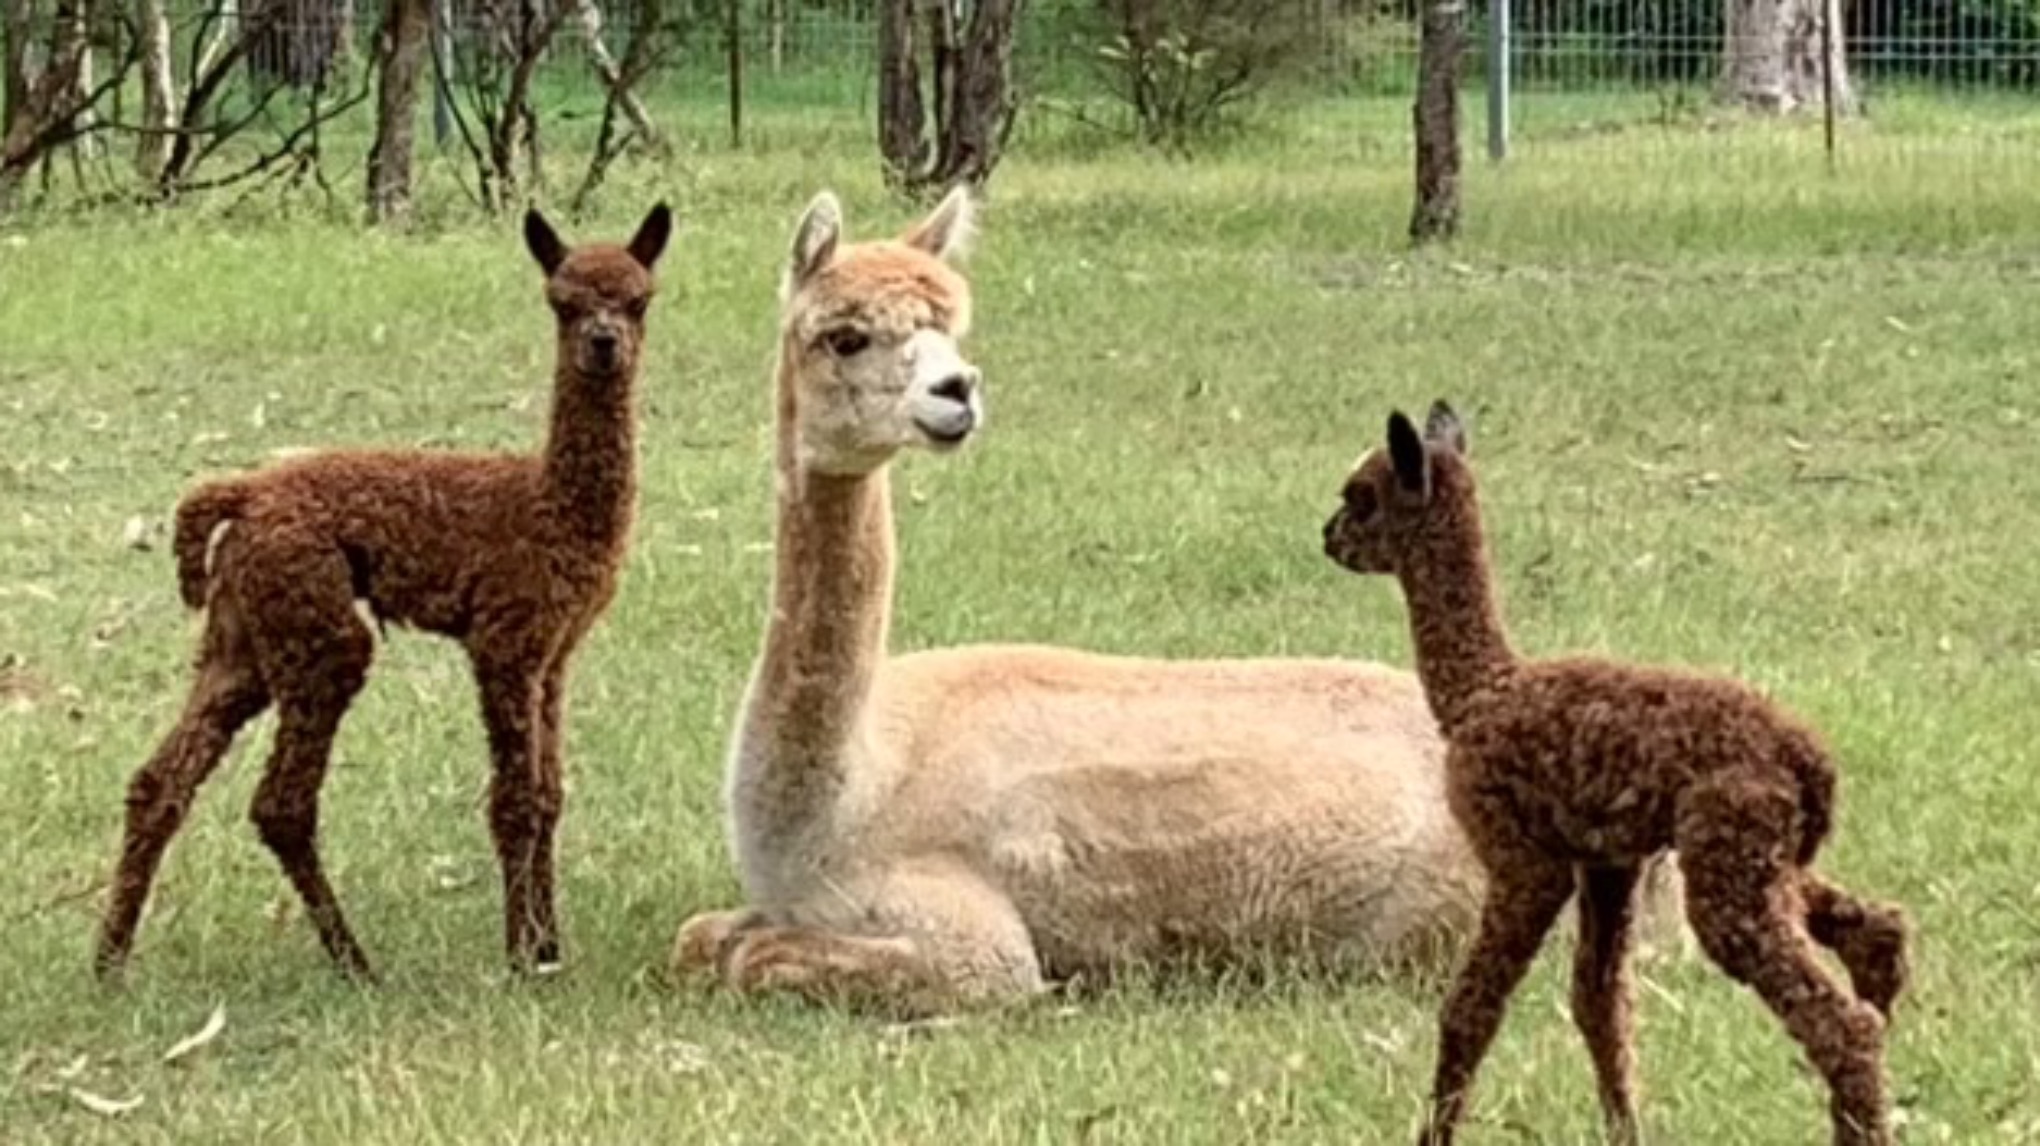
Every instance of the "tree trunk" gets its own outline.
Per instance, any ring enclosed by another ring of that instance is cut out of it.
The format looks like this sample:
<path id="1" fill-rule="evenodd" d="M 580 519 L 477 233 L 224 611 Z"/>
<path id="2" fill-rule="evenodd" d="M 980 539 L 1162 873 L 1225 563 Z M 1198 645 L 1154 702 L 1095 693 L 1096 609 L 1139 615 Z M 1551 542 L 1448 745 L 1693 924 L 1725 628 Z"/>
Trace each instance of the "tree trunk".
<path id="1" fill-rule="evenodd" d="M 80 75 L 89 67 L 88 12 L 84 6 L 88 0 L 60 6 L 51 34 L 50 48 L 40 70 L 26 84 L 15 111 L 0 136 L 0 208 L 9 205 L 23 180 L 56 147 L 75 139 L 86 124 L 82 99 L 86 91 Z"/>
<path id="2" fill-rule="evenodd" d="M 4 139 L 15 126 L 15 121 L 25 110 L 31 83 L 29 59 L 29 45 L 33 30 L 34 0 L 0 0 L 0 74 L 0 139 Z"/>
<path id="3" fill-rule="evenodd" d="M 367 190 L 369 216 L 373 223 L 399 223 L 408 219 L 411 210 L 412 166 L 419 83 L 425 64 L 425 49 L 431 25 L 429 0 L 387 0 L 377 50 L 380 69 L 376 131 L 368 163 Z"/>
<path id="4" fill-rule="evenodd" d="M 1777 115 L 1823 107 L 1823 21 L 1831 31 L 1832 43 L 1829 64 L 1832 71 L 1834 110 L 1837 115 L 1853 115 L 1858 106 L 1845 62 L 1840 0 L 1724 0 L 1725 28 L 1719 98 L 1754 112 Z"/>
<path id="5" fill-rule="evenodd" d="M 933 75 L 934 139 L 930 142 L 914 43 L 913 0 L 884 0 L 879 23 L 879 143 L 889 186 L 912 193 L 946 189 L 962 182 L 982 187 L 998 163 L 1015 120 L 1017 101 L 1011 90 L 1010 73 L 1014 28 L 1025 0 L 977 0 L 965 26 L 958 0 L 936 0 L 927 25 Z"/>
<path id="6" fill-rule="evenodd" d="M 138 0 L 137 13 L 142 73 L 142 133 L 137 141 L 136 169 L 143 182 L 153 184 L 161 174 L 169 156 L 175 117 L 176 94 L 173 70 L 171 32 L 164 0 Z"/>
<path id="7" fill-rule="evenodd" d="M 949 101 L 939 124 L 940 139 L 935 167 L 921 181 L 922 187 L 940 190 L 965 182 L 981 188 L 998 164 L 1016 118 L 1017 102 L 1010 80 L 1015 23 L 1025 0 L 979 0 L 972 14 L 967 40 L 957 60 L 958 76 L 948 92 Z"/>
<path id="8" fill-rule="evenodd" d="M 215 7 L 216 20 L 207 42 L 203 45 L 191 70 L 191 78 L 194 83 L 211 71 L 222 53 L 241 39 L 241 18 L 238 0 L 217 0 Z"/>
<path id="9" fill-rule="evenodd" d="M 72 109 L 73 121 L 78 131 L 71 144 L 74 158 L 99 155 L 100 144 L 93 132 L 98 120 L 98 112 L 88 97 L 95 86 L 95 72 L 91 30 L 91 0 L 59 0 L 57 8 L 58 22 L 69 22 L 74 30 L 61 34 L 73 39 L 78 44 L 79 58 L 66 99 Z"/>
<path id="10" fill-rule="evenodd" d="M 772 74 L 777 75 L 783 70 L 787 23 L 787 0 L 766 0 L 766 18 L 768 26 L 768 49 L 769 67 Z"/>
<path id="11" fill-rule="evenodd" d="M 1457 233 L 1460 215 L 1459 71 L 1462 54 L 1464 0 L 1425 0 L 1422 21 L 1417 95 L 1413 109 L 1415 145 L 1415 203 L 1408 233 L 1415 244 L 1450 238 Z"/>
<path id="12" fill-rule="evenodd" d="M 741 148 L 743 141 L 743 98 L 744 90 L 743 69 L 744 59 L 742 35 L 742 0 L 728 0 L 725 17 L 729 128 L 732 148 Z"/>
<path id="13" fill-rule="evenodd" d="M 957 101 L 961 47 L 959 43 L 962 21 L 955 5 L 959 0 L 935 0 L 927 5 L 927 39 L 930 57 L 931 119 L 939 127 L 948 123 Z"/>
<path id="14" fill-rule="evenodd" d="M 882 0 L 878 22 L 879 58 L 878 79 L 879 145 L 888 184 L 897 188 L 906 186 L 927 164 L 929 150 L 924 134 L 926 120 L 916 59 L 913 12 L 914 0 Z"/>
<path id="15" fill-rule="evenodd" d="M 536 111 L 530 100 L 536 69 L 544 59 L 565 12 L 556 12 L 541 0 L 524 0 L 522 19 L 516 29 L 514 61 L 503 96 L 502 110 L 491 134 L 491 156 L 495 166 L 494 196 L 483 196 L 491 211 L 509 208 L 521 195 L 517 169 L 520 154 L 528 158 L 530 165 L 525 185 L 537 190 L 542 183 L 539 161 L 539 126 Z"/>

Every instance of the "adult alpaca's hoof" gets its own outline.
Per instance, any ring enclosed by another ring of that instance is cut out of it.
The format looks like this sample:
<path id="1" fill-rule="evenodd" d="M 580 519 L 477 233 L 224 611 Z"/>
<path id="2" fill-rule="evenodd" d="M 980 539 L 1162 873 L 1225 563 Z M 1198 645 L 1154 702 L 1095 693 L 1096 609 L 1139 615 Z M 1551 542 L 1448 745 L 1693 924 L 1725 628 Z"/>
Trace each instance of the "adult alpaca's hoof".
<path id="1" fill-rule="evenodd" d="M 743 910 L 702 913 L 687 919 L 678 930 L 668 960 L 668 975 L 676 981 L 700 975 L 720 973 L 733 945 L 742 932 L 756 926 L 761 920 L 755 912 Z"/>
<path id="2" fill-rule="evenodd" d="M 814 961 L 806 947 L 773 930 L 762 930 L 738 937 L 726 955 L 724 976 L 730 987 L 739 994 L 811 988 L 828 968 Z"/>

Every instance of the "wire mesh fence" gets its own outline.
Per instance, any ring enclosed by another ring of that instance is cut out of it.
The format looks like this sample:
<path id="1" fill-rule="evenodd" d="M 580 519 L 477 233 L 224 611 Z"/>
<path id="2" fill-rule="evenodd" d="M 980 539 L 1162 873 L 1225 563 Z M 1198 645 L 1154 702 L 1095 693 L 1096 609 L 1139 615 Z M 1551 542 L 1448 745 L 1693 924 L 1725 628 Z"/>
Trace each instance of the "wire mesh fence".
<path id="1" fill-rule="evenodd" d="M 1758 132 L 1785 136 L 1817 157 L 1823 147 L 1822 79 L 1834 85 L 1844 145 L 1868 135 L 1923 157 L 2040 145 L 2040 0 L 1573 0 L 1485 0 L 1467 11 L 1463 68 L 1470 134 L 1480 133 L 1484 88 L 1506 72 L 1512 136 L 1527 151 L 1549 143 L 1577 144 L 1648 128 L 1719 134 L 1749 118 Z M 1241 142 L 1405 151 L 1417 57 L 1419 0 L 1038 0 L 1024 13 L 1014 66 L 1026 104 L 1020 145 L 1069 132 L 1089 133 L 1095 144 L 1158 145 L 1189 151 Z M 777 106 L 809 102 L 817 114 L 868 108 L 875 88 L 875 17 L 870 0 L 763 0 L 737 9 L 747 96 Z M 718 25 L 688 56 L 695 87 L 723 65 L 725 29 Z M 1755 44 L 1737 8 L 1783 13 L 1778 27 L 1757 27 Z M 1506 68 L 1496 69 L 1491 49 L 1497 11 L 1506 13 Z M 1784 79 L 1749 81 L 1738 69 L 1783 71 Z M 1793 70 L 1801 72 L 1799 96 L 1752 89 L 1791 87 Z M 1825 36 L 1835 75 L 1820 76 Z M 1647 159 L 1649 142 L 1628 139 L 1628 150 Z"/>
<path id="2" fill-rule="evenodd" d="M 1481 136 L 1485 91 L 1507 79 L 1506 130 L 1516 157 L 1561 163 L 1601 148 L 1626 162 L 1645 163 L 1662 149 L 1716 148 L 1764 164 L 1874 143 L 1885 153 L 1924 163 L 2040 147 L 2040 0 L 1477 0 L 1465 13 L 1463 74 L 1469 143 Z M 1420 0 L 1034 0 L 1023 9 L 1012 64 L 1022 107 L 1012 153 L 1157 149 L 1184 156 L 1224 148 L 1303 148 L 1397 160 L 1409 155 L 1409 102 L 1415 87 Z M 445 88 L 535 34 L 547 36 L 536 81 L 541 114 L 585 124 L 606 95 L 594 57 L 622 58 L 642 21 L 657 18 L 665 38 L 664 65 L 646 81 L 645 96 L 697 131 L 749 116 L 870 136 L 877 88 L 879 0 L 433 0 L 435 86 Z M 362 85 L 384 15 L 383 5 L 357 0 L 162 0 L 172 35 L 171 66 L 183 85 L 231 28 L 261 27 L 240 58 L 233 83 L 306 90 Z M 6 0 L 7 55 L 32 65 L 63 20 L 83 26 L 104 58 L 130 53 L 145 0 Z M 916 0 L 917 20 L 942 3 L 968 21 L 973 0 Z M 116 87 L 108 115 L 120 119 L 133 93 Z M 1832 105 L 1843 123 L 1837 131 L 1820 114 Z"/>

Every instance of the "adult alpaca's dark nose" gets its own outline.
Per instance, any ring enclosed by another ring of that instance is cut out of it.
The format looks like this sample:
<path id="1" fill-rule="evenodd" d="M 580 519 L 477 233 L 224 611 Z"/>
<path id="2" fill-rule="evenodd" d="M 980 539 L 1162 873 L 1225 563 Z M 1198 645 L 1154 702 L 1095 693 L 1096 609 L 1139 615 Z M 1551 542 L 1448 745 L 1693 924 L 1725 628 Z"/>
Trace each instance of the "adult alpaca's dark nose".
<path id="1" fill-rule="evenodd" d="M 979 377 L 976 371 L 970 370 L 956 373 L 939 380 L 930 389 L 930 393 L 939 398 L 961 404 L 967 404 L 978 385 Z"/>
<path id="2" fill-rule="evenodd" d="M 605 369 L 613 367 L 617 359 L 619 340 L 614 332 L 606 330 L 599 330 L 590 334 L 588 340 L 589 351 L 595 363 Z"/>

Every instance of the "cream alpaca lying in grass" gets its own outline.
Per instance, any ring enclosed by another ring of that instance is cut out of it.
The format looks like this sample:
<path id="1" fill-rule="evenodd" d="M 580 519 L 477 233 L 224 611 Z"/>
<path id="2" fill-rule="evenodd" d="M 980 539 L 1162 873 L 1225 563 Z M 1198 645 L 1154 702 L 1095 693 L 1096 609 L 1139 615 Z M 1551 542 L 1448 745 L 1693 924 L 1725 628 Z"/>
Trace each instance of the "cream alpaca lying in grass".
<path id="1" fill-rule="evenodd" d="M 1401 964 L 1441 969 L 1474 923 L 1484 879 L 1445 806 L 1440 738 L 1415 678 L 1378 665 L 1332 660 L 1148 661 L 1037 647 L 972 647 L 887 657 L 895 543 L 886 465 L 902 448 L 954 449 L 980 424 L 980 375 L 958 349 L 970 321 L 969 285 L 951 265 L 970 232 L 971 200 L 959 191 L 898 240 L 844 245 L 837 200 L 818 196 L 798 226 L 785 279 L 777 386 L 777 539 L 770 622 L 730 753 L 727 795 L 735 855 L 751 907 L 696 916 L 681 927 L 673 954 L 676 971 L 714 970 L 729 986 L 923 1011 L 1032 995 L 1054 980 L 1103 978 L 1137 965 L 1239 966 L 1260 959 L 1365 972 Z"/>

